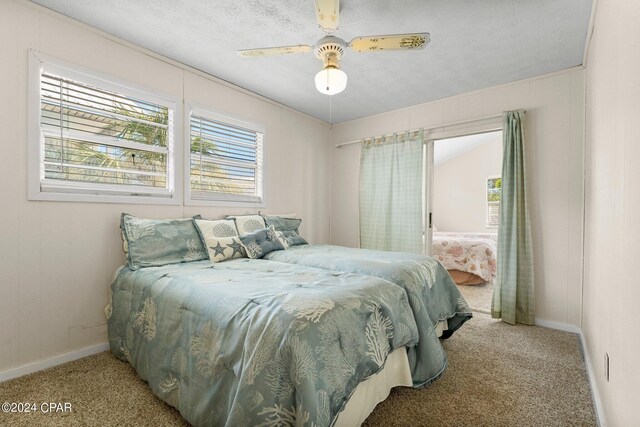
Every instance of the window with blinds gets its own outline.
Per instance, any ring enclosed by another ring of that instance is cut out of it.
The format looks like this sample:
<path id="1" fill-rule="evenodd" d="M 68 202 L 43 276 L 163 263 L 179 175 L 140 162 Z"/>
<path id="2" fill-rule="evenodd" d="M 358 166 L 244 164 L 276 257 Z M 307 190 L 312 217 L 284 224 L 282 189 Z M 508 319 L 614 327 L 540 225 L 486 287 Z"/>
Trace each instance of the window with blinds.
<path id="1" fill-rule="evenodd" d="M 489 228 L 497 228 L 499 224 L 499 211 L 500 205 L 502 184 L 501 177 L 488 177 L 486 183 L 486 195 L 487 199 L 486 226 Z"/>
<path id="2" fill-rule="evenodd" d="M 172 159 L 175 105 L 154 96 L 90 76 L 41 62 L 39 77 L 39 129 L 40 133 L 39 164 L 40 192 L 122 196 L 171 198 L 173 194 Z"/>
<path id="3" fill-rule="evenodd" d="M 264 132 L 257 127 L 237 120 L 232 120 L 203 111 L 192 110 L 189 118 L 190 126 L 189 190 L 191 200 L 209 200 L 260 203 L 263 201 L 263 144 Z"/>

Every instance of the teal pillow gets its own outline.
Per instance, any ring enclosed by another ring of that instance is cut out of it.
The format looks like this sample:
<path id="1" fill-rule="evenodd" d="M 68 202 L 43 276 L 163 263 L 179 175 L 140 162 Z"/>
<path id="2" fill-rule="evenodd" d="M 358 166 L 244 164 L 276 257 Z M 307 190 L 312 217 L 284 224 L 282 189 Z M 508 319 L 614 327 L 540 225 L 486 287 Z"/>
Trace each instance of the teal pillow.
<path id="1" fill-rule="evenodd" d="M 247 234 L 241 235 L 240 239 L 246 251 L 249 258 L 256 259 L 264 257 L 267 254 L 273 251 L 286 249 L 274 228 L 269 228 L 261 229 Z"/>
<path id="2" fill-rule="evenodd" d="M 297 231 L 282 231 L 284 237 L 289 245 L 290 246 L 301 245 L 308 244 L 308 242 L 303 238 L 299 235 Z"/>
<path id="3" fill-rule="evenodd" d="M 208 255 L 203 245 L 192 218 L 159 220 L 138 218 L 122 212 L 120 225 L 128 250 L 126 255 L 130 270 L 136 270 L 140 268 L 203 260 L 208 259 Z"/>
<path id="4" fill-rule="evenodd" d="M 281 231 L 290 246 L 306 244 L 309 243 L 300 236 L 298 229 L 303 219 L 297 218 L 288 218 L 277 216 L 262 215 L 267 226 L 273 226 L 276 231 Z"/>

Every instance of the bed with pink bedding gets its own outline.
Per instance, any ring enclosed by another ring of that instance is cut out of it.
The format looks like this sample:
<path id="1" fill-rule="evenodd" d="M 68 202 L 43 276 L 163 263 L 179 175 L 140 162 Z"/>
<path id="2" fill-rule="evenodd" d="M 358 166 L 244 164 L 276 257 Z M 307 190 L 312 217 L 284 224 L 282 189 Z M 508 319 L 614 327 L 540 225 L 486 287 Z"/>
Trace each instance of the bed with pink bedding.
<path id="1" fill-rule="evenodd" d="M 434 232 L 432 243 L 432 256 L 440 262 L 448 271 L 457 284 L 471 285 L 487 283 L 493 283 L 496 275 L 497 255 L 497 235 L 489 233 Z"/>

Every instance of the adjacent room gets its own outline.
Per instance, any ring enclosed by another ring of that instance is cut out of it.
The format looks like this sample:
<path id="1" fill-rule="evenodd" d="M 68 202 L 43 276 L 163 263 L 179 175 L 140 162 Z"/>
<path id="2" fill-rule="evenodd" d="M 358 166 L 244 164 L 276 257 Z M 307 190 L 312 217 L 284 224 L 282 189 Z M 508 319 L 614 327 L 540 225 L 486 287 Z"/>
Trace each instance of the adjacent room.
<path id="1" fill-rule="evenodd" d="M 502 164 L 502 131 L 495 131 L 433 141 L 433 161 L 432 230 L 431 255 L 445 267 L 472 309 L 490 314 L 493 286 L 497 271 L 497 250 Z"/>
<path id="2" fill-rule="evenodd" d="M 640 295 L 632 257 L 640 251 L 639 144 L 633 127 L 640 119 L 640 2 L 633 0 L 541 0 L 433 1 L 300 0 L 296 1 L 0 0 L 0 123 L 4 131 L 0 143 L 0 229 L 0 425 L 317 426 L 636 426 L 640 349 L 631 318 Z"/>

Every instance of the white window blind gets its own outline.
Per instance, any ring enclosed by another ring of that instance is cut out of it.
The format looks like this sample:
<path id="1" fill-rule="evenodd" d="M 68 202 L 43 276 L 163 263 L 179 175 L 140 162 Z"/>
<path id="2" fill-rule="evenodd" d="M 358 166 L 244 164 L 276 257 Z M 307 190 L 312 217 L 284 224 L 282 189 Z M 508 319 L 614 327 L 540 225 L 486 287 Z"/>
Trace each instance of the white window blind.
<path id="1" fill-rule="evenodd" d="M 192 111 L 190 115 L 190 192 L 192 200 L 210 200 L 261 203 L 263 199 L 263 132 L 254 129 L 217 118 L 209 114 Z"/>
<path id="2" fill-rule="evenodd" d="M 497 228 L 499 224 L 499 212 L 501 196 L 502 182 L 500 177 L 487 177 L 486 193 L 487 201 L 486 224 L 488 228 Z"/>
<path id="3" fill-rule="evenodd" d="M 40 192 L 130 196 L 173 197 L 172 160 L 175 106 L 169 101 L 164 102 L 151 94 L 147 96 L 142 92 L 72 71 L 65 73 L 64 68 L 42 64 L 39 77 L 40 101 L 39 123 L 40 127 Z"/>

